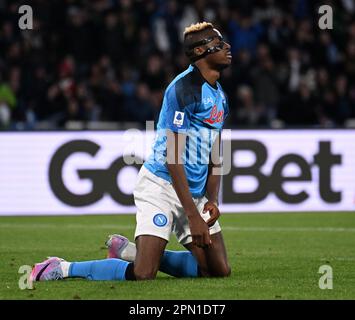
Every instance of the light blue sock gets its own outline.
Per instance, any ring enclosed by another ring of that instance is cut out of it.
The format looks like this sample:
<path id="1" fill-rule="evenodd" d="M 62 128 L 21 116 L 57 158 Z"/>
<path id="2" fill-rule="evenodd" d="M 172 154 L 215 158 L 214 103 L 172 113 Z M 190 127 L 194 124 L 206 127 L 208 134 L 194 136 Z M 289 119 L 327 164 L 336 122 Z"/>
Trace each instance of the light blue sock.
<path id="1" fill-rule="evenodd" d="M 78 277 L 85 278 L 89 280 L 125 280 L 125 273 L 129 262 L 119 259 L 106 259 L 102 260 L 98 260 L 81 262 L 74 262 L 70 264 L 68 276 L 70 277 Z"/>
<path id="2" fill-rule="evenodd" d="M 196 260 L 192 253 L 188 251 L 175 251 L 165 250 L 161 262 L 159 270 L 175 277 L 198 277 L 198 265 Z"/>

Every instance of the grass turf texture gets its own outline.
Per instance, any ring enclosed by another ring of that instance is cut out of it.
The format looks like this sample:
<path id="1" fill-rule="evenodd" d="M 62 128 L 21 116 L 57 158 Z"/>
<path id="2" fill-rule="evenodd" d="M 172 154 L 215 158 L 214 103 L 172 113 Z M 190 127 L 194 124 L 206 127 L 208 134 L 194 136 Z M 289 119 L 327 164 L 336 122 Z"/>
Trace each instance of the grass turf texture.
<path id="1" fill-rule="evenodd" d="M 79 279 L 35 283 L 35 290 L 19 290 L 18 281 L 21 275 L 17 272 L 21 265 L 30 265 L 43 260 L 47 255 L 63 257 L 69 261 L 91 260 L 104 258 L 106 254 L 104 243 L 107 235 L 113 233 L 121 233 L 132 239 L 134 233 L 135 219 L 133 215 L 126 215 L 47 217 L 0 217 L 0 299 L 209 299 L 213 300 L 222 299 L 355 299 L 355 213 L 305 213 L 279 214 L 242 214 L 224 215 L 220 218 L 232 271 L 232 277 L 221 279 L 176 279 L 160 273 L 155 281 L 133 282 L 96 282 Z M 321 290 L 318 285 L 319 277 L 318 268 L 325 263 L 333 268 L 333 290 Z M 182 249 L 173 236 L 167 248 L 174 250 Z"/>

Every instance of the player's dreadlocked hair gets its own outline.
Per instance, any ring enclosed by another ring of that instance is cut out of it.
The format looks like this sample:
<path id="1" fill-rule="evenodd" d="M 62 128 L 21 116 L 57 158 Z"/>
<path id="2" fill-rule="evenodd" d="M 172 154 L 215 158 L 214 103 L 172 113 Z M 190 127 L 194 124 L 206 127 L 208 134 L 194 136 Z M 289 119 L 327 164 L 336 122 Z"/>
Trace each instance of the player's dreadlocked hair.
<path id="1" fill-rule="evenodd" d="M 186 38 L 189 34 L 197 32 L 204 30 L 208 28 L 213 28 L 213 24 L 211 23 L 206 22 L 202 22 L 200 23 L 192 24 L 188 27 L 185 28 L 184 33 L 184 37 Z"/>

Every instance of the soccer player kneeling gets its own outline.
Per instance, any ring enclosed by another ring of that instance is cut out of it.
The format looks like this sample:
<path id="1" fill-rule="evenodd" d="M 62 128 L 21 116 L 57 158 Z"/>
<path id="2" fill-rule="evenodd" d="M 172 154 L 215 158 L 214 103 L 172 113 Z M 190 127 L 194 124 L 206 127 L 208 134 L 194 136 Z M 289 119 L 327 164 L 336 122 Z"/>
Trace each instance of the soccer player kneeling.
<path id="1" fill-rule="evenodd" d="M 230 45 L 224 41 L 219 31 L 210 23 L 202 22 L 186 28 L 184 34 L 184 49 L 191 62 L 190 66 L 175 78 L 166 89 L 157 127 L 157 136 L 153 147 L 154 151 L 141 168 L 134 192 L 134 198 L 137 209 L 136 220 L 135 245 L 120 235 L 112 235 L 107 242 L 109 250 L 108 259 L 79 262 L 68 262 L 57 257 L 53 257 L 35 265 L 30 276 L 30 281 L 56 280 L 68 277 L 78 277 L 93 280 L 140 280 L 155 279 L 158 270 L 176 277 L 222 277 L 231 275 L 219 222 L 218 195 L 220 182 L 221 162 L 212 160 L 220 157 L 213 157 L 213 152 L 217 150 L 219 156 L 220 135 L 228 110 L 228 103 L 224 92 L 218 81 L 221 71 L 231 64 Z M 187 251 L 174 251 L 164 250 L 173 231 Z"/>

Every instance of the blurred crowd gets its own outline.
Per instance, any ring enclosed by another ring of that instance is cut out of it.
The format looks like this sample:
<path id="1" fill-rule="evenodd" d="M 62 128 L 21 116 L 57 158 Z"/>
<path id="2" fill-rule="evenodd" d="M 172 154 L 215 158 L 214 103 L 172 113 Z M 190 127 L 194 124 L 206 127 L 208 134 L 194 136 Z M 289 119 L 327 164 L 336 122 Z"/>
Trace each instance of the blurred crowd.
<path id="1" fill-rule="evenodd" d="M 229 97 L 230 111 L 227 126 L 232 128 L 249 127 L 305 126 L 320 127 L 343 127 L 355 116 L 355 0 L 319 1 L 295 0 L 284 1 L 264 0 L 192 0 L 36 0 L 30 1 L 0 0 L 0 128 L 11 129 L 36 129 L 40 123 L 46 123 L 49 129 L 66 128 L 68 123 L 75 121 L 93 122 L 102 121 L 137 123 L 143 126 L 146 120 L 157 120 L 165 88 L 174 77 L 188 66 L 188 61 L 184 54 L 182 46 L 183 31 L 186 26 L 199 21 L 213 22 L 232 46 L 233 60 L 232 68 L 226 69 L 220 81 Z M 33 10 L 33 30 L 21 30 L 18 25 L 19 16 L 18 9 L 21 4 L 30 4 Z M 318 25 L 319 18 L 318 7 L 325 3 L 333 8 L 333 30 L 321 30 Z"/>

